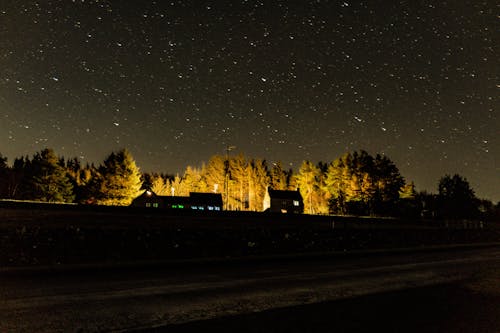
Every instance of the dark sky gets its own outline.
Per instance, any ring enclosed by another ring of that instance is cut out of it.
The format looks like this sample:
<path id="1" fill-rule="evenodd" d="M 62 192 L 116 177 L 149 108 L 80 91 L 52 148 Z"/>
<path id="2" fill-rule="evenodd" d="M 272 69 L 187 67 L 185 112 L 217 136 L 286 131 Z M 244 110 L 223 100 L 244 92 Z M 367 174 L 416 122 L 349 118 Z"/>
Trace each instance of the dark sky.
<path id="1" fill-rule="evenodd" d="M 279 160 L 296 169 L 304 159 L 329 162 L 347 151 L 363 149 L 372 154 L 384 153 L 395 162 L 406 179 L 415 181 L 418 190 L 436 191 L 438 179 L 445 174 L 458 173 L 467 178 L 480 197 L 500 200 L 500 168 L 498 98 L 499 68 L 497 46 L 499 42 L 496 1 L 335 1 L 105 1 L 95 0 L 33 1 L 1 0 L 0 5 L 0 152 L 10 160 L 49 147 L 65 157 L 79 156 L 83 161 L 100 163 L 111 151 L 126 147 L 131 151 L 142 170 L 172 173 L 182 172 L 187 165 L 199 165 L 213 154 L 224 154 L 227 145 L 237 146 L 236 152 L 273 161 Z"/>

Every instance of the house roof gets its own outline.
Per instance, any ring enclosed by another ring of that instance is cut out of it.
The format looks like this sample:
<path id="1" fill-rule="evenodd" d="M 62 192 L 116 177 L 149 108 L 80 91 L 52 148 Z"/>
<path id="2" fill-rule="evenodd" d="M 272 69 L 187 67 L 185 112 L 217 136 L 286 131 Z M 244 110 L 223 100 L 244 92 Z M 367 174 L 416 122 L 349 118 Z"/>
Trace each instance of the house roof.
<path id="1" fill-rule="evenodd" d="M 212 193 L 194 192 L 190 192 L 190 199 L 194 202 L 199 202 L 206 203 L 204 202 L 218 203 L 222 204 L 222 195 L 219 193 Z"/>
<path id="2" fill-rule="evenodd" d="M 189 196 L 161 196 L 156 194 L 150 190 L 145 190 L 138 198 L 144 197 L 148 198 L 155 198 L 161 200 L 166 204 L 201 204 L 205 204 L 222 205 L 222 195 L 217 193 L 213 193 L 191 192 Z"/>
<path id="3" fill-rule="evenodd" d="M 283 190 L 276 190 L 270 189 L 268 190 L 270 198 L 277 199 L 300 200 L 298 201 L 302 201 L 302 197 L 299 191 Z"/>

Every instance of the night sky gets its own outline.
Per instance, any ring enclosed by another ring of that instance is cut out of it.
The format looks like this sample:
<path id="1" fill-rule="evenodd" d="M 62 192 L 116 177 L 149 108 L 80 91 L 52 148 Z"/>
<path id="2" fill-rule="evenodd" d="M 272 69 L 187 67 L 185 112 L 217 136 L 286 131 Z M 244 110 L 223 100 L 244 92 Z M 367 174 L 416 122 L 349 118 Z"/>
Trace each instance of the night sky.
<path id="1" fill-rule="evenodd" d="M 383 153 L 393 160 L 408 181 L 414 180 L 418 189 L 436 192 L 439 178 L 445 174 L 458 173 L 467 178 L 479 197 L 500 201 L 500 169 L 498 97 L 499 75 L 497 2 L 492 0 L 410 1 L 229 1 L 145 1 L 55 0 L 35 1 L 1 0 L 0 5 L 0 152 L 11 160 L 51 147 L 60 155 L 98 164 L 113 150 L 128 148 L 143 171 L 181 173 L 187 165 L 199 165 L 215 154 L 224 154 L 228 144 L 238 147 L 232 152 L 265 159 L 270 163 L 279 160 L 296 170 L 304 159 L 329 162 L 346 152 L 363 149 L 372 154 Z"/>

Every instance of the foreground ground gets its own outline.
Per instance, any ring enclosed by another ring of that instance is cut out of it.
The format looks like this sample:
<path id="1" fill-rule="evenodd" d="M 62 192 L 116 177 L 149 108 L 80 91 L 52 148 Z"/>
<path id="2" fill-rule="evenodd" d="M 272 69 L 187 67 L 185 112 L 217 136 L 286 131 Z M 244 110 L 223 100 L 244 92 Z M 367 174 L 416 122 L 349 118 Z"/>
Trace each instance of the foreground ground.
<path id="1" fill-rule="evenodd" d="M 352 332 L 380 330 L 388 332 L 500 332 L 500 276 L 500 247 L 496 245 L 478 248 L 464 247 L 418 251 L 398 251 L 341 255 L 331 255 L 216 261 L 195 261 L 157 266 L 132 265 L 116 267 L 101 266 L 81 268 L 69 267 L 53 269 L 8 269 L 0 272 L 0 332 L 55 332 L 140 331 L 177 332 L 197 331 L 248 332 L 322 332 L 339 331 Z"/>
<path id="2" fill-rule="evenodd" d="M 492 271 L 473 281 L 438 285 L 377 294 L 317 304 L 288 307 L 261 312 L 193 322 L 184 324 L 143 329 L 135 332 L 168 332 L 172 333 L 197 332 L 237 332 L 241 333 L 266 332 L 285 332 L 289 333 L 300 332 L 370 332 L 443 333 L 473 332 L 482 333 L 500 333 L 500 271 Z"/>
<path id="3" fill-rule="evenodd" d="M 39 266 L 47 265 L 58 266 L 81 264 L 100 264 L 104 265 L 140 261 L 151 261 L 279 255 L 334 251 L 338 252 L 409 247 L 420 247 L 469 243 L 500 242 L 500 230 L 495 224 L 478 221 L 450 221 L 303 215 L 297 214 L 269 214 L 250 212 L 223 212 L 217 213 L 142 209 L 130 207 L 100 207 L 0 201 L 0 267 Z"/>

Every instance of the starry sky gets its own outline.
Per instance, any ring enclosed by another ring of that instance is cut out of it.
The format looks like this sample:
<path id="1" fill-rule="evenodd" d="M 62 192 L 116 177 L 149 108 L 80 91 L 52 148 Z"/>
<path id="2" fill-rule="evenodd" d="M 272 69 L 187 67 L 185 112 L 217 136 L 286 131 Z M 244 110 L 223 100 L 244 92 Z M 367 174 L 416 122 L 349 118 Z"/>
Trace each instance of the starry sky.
<path id="1" fill-rule="evenodd" d="M 187 165 L 199 165 L 215 154 L 224 154 L 227 146 L 237 146 L 233 152 L 283 163 L 297 170 L 302 160 L 330 161 L 349 151 L 363 149 L 372 154 L 383 153 L 394 161 L 405 178 L 416 183 L 417 189 L 436 192 L 439 178 L 445 174 L 458 173 L 467 178 L 478 196 L 496 201 L 500 200 L 500 169 L 498 97 L 499 82 L 497 4 L 494 0 L 406 1 L 333 1 L 319 0 L 289 1 L 254 1 L 248 0 L 186 1 L 51 0 L 37 1 L 1 0 L 0 5 L 0 152 L 11 161 L 17 156 L 30 155 L 48 146 L 64 157 L 79 157 L 82 161 L 99 163 L 113 150 L 128 148 L 143 171 L 181 173 Z"/>

